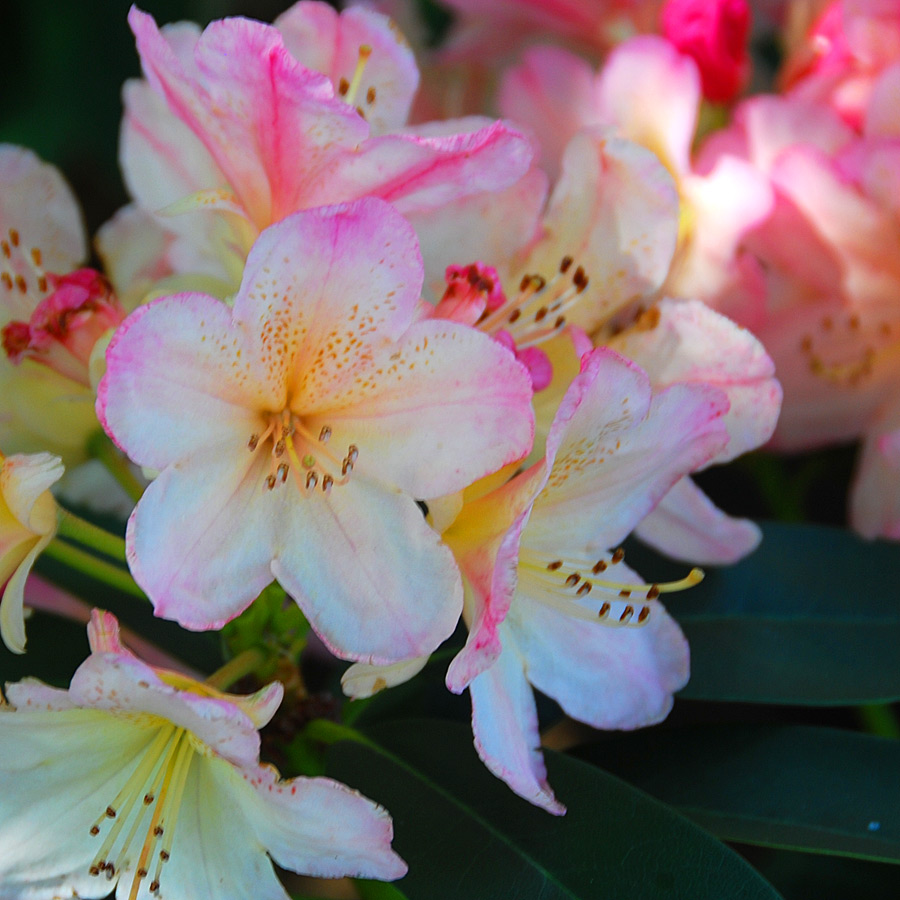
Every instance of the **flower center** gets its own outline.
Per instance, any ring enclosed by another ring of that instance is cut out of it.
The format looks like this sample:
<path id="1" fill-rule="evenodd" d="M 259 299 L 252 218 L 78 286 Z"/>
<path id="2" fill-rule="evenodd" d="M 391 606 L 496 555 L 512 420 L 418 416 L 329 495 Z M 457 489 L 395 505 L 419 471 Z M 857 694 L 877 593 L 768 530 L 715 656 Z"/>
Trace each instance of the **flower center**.
<path id="1" fill-rule="evenodd" d="M 576 304 L 589 283 L 589 279 L 581 265 L 575 266 L 572 256 L 565 256 L 560 262 L 557 270 L 549 280 L 540 274 L 525 274 L 520 282 L 518 294 L 510 298 L 504 297 L 504 302 L 492 310 L 488 310 L 475 325 L 482 331 L 492 334 L 502 329 L 510 332 L 519 351 L 539 344 L 559 334 L 566 326 L 565 313 Z"/>
<path id="2" fill-rule="evenodd" d="M 806 358 L 811 373 L 836 385 L 853 388 L 874 375 L 876 368 L 892 360 L 900 360 L 900 323 L 885 320 L 874 322 L 863 322 L 859 315 L 851 314 L 845 320 L 826 316 L 820 320 L 816 334 L 808 333 L 801 339 L 800 350 Z M 855 355 L 847 359 L 847 348 Z M 827 358 L 844 356 L 842 361 Z"/>
<path id="3" fill-rule="evenodd" d="M 335 485 L 341 486 L 348 482 L 359 454 L 356 444 L 350 444 L 344 457 L 337 455 L 327 447 L 333 430 L 327 425 L 321 426 L 316 437 L 303 424 L 301 418 L 287 409 L 279 413 L 270 415 L 266 429 L 261 434 L 253 433 L 248 442 L 248 449 L 253 453 L 270 443 L 270 470 L 265 480 L 268 489 L 272 490 L 279 484 L 285 483 L 290 475 L 303 496 L 311 496 L 318 488 L 327 496 Z"/>
<path id="4" fill-rule="evenodd" d="M 700 568 L 693 568 L 684 579 L 661 583 L 634 583 L 599 577 L 623 561 L 625 552 L 619 547 L 610 556 L 593 561 L 573 558 L 552 558 L 537 554 L 520 557 L 520 574 L 525 575 L 550 591 L 541 591 L 540 599 L 547 605 L 569 616 L 610 626 L 637 626 L 645 624 L 651 615 L 651 605 L 661 594 L 681 591 L 694 586 L 702 581 L 704 574 Z"/>
<path id="5" fill-rule="evenodd" d="M 364 44 L 359 46 L 357 63 L 353 75 L 349 81 L 343 77 L 339 79 L 337 93 L 349 105 L 354 105 L 362 84 L 363 75 L 372 53 L 372 47 Z M 366 118 L 366 109 L 373 106 L 376 100 L 376 90 L 374 86 L 368 86 L 365 95 L 365 108 L 361 103 L 354 106 L 361 117 Z"/>
<path id="6" fill-rule="evenodd" d="M 90 875 L 97 876 L 104 872 L 108 880 L 116 878 L 119 872 L 131 866 L 134 859 L 132 848 L 139 833 L 145 834 L 134 867 L 128 900 L 135 900 L 142 882 L 150 876 L 149 892 L 158 896 L 163 864 L 170 859 L 176 823 L 189 770 L 195 751 L 186 730 L 166 722 L 145 750 L 125 785 L 90 828 L 90 834 L 99 837 L 105 825 L 111 823 L 107 833 L 89 868 Z"/>

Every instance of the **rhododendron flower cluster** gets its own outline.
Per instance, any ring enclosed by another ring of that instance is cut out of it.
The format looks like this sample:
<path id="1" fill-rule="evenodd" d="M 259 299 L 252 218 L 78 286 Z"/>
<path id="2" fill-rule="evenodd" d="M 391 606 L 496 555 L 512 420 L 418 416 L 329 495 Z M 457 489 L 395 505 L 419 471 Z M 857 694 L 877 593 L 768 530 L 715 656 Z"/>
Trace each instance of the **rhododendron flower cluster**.
<path id="1" fill-rule="evenodd" d="M 113 592 L 130 627 L 128 604 L 169 621 L 158 638 L 172 667 L 149 666 L 123 645 L 116 616 L 94 607 L 88 628 L 90 652 L 64 689 L 30 677 L 7 685 L 0 706 L 0 900 L 50 900 L 57 897 L 181 898 L 288 897 L 274 867 L 315 877 L 401 879 L 408 867 L 393 848 L 391 811 L 323 774 L 326 743 L 352 739 L 393 764 L 394 754 L 351 726 L 364 700 L 439 669 L 446 692 L 470 695 L 472 743 L 484 767 L 527 803 L 558 816 L 576 799 L 557 792 L 544 753 L 542 694 L 573 721 L 594 729 L 631 730 L 661 722 L 690 678 L 691 650 L 678 618 L 679 595 L 704 581 L 702 566 L 731 566 L 758 548 L 762 529 L 716 497 L 705 471 L 763 446 L 792 451 L 860 438 L 864 443 L 851 501 L 852 524 L 866 536 L 900 537 L 900 17 L 882 4 L 836 0 L 788 36 L 779 93 L 743 95 L 761 82 L 750 53 L 751 7 L 746 1 L 447 0 L 452 17 L 443 40 L 426 50 L 412 5 L 395 2 L 339 10 L 316 0 L 300 0 L 269 24 L 242 17 L 161 25 L 135 5 L 127 15 L 143 75 L 124 84 L 119 158 L 129 201 L 98 229 L 90 257 L 77 201 L 60 172 L 25 148 L 0 144 L 0 637 L 11 652 L 24 654 L 31 568 L 66 585 L 70 569 Z M 632 558 L 632 539 L 674 560 L 683 574 L 666 581 Z M 193 633 L 214 631 L 219 668 L 192 657 Z M 326 670 L 322 696 L 307 685 L 306 666 Z"/>

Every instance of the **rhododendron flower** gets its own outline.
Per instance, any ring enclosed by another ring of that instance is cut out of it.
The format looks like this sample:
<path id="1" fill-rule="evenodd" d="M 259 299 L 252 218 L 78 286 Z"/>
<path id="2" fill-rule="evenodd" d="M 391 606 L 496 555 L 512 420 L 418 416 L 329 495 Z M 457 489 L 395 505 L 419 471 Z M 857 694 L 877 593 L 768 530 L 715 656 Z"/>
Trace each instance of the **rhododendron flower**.
<path id="1" fill-rule="evenodd" d="M 0 445 L 8 452 L 31 452 L 53 450 L 70 465 L 85 459 L 87 437 L 97 428 L 88 373 L 91 350 L 99 334 L 121 319 L 108 292 L 91 286 L 101 276 L 91 270 L 75 271 L 86 255 L 86 242 L 77 203 L 58 171 L 23 148 L 0 144 L 0 326 L 4 351 L 0 353 Z"/>
<path id="2" fill-rule="evenodd" d="M 286 12 L 274 26 L 237 18 L 213 22 L 204 31 L 185 23 L 159 30 L 151 17 L 133 8 L 129 17 L 147 80 L 127 83 L 121 157 L 128 188 L 145 214 L 151 214 L 172 240 L 160 247 L 170 272 L 217 277 L 221 296 L 235 289 L 248 248 L 261 230 L 295 211 L 375 195 L 394 204 L 417 227 L 426 257 L 433 242 L 427 236 L 436 215 L 460 197 L 509 186 L 525 172 L 533 153 L 524 137 L 503 124 L 484 120 L 442 124 L 432 133 L 399 132 L 418 78 L 410 52 L 382 15 L 352 9 L 338 16 L 320 4 L 301 3 Z M 105 234 L 106 250 L 116 256 L 116 227 Z"/>
<path id="3" fill-rule="evenodd" d="M 23 607 L 25 582 L 36 559 L 55 535 L 57 526 L 57 507 L 48 489 L 63 475 L 63 467 L 59 458 L 44 453 L 32 455 L 0 456 L 0 589 L 0 634 L 7 647 L 14 652 L 24 653 L 26 643 Z"/>
<path id="4" fill-rule="evenodd" d="M 250 696 L 229 695 L 180 674 L 147 665 L 121 645 L 114 616 L 94 610 L 88 632 L 92 653 L 76 671 L 67 690 L 50 687 L 32 678 L 6 687 L 9 704 L 0 707 L 0 895 L 9 900 L 46 900 L 63 896 L 101 898 L 116 889 L 118 898 L 163 897 L 173 900 L 229 900 L 237 896 L 288 900 L 271 864 L 322 877 L 349 875 L 389 879 L 401 878 L 407 867 L 391 849 L 392 827 L 387 812 L 355 792 L 327 778 L 280 779 L 273 767 L 259 764 L 259 729 L 271 719 L 284 693 L 278 682 Z"/>
<path id="5" fill-rule="evenodd" d="M 99 388 L 98 413 L 108 431 L 134 461 L 163 471 L 143 495 L 128 524 L 127 543 L 133 574 L 162 615 L 194 628 L 217 628 L 244 609 L 274 577 L 295 598 L 326 643 L 339 655 L 385 663 L 432 651 L 456 626 L 463 597 L 453 557 L 426 523 L 415 501 L 451 493 L 529 452 L 533 430 L 528 374 L 503 347 L 465 326 L 438 320 L 413 322 L 419 303 L 423 269 L 412 228 L 387 203 L 371 198 L 353 204 L 297 213 L 265 231 L 252 248 L 233 310 L 208 295 L 186 294 L 163 298 L 136 311 L 117 332 L 107 352 L 108 371 Z"/>
<path id="6" fill-rule="evenodd" d="M 728 408 L 727 396 L 716 387 L 702 383 L 676 384 L 655 392 L 645 372 L 609 349 L 599 348 L 584 357 L 580 374 L 571 383 L 547 439 L 545 458 L 501 486 L 471 489 L 442 533 L 459 563 L 468 587 L 464 617 L 470 631 L 467 644 L 450 666 L 446 682 L 453 691 L 471 690 L 476 748 L 488 767 L 524 798 L 557 814 L 565 811 L 548 786 L 540 752 L 536 710 L 530 684 L 556 700 L 570 716 L 600 728 L 634 728 L 664 719 L 672 704 L 672 696 L 688 679 L 688 648 L 682 633 L 658 601 L 660 594 L 697 583 L 700 574 L 692 571 L 682 583 L 647 585 L 625 565 L 619 544 L 678 480 L 722 452 L 729 439 L 722 418 Z M 410 676 L 400 665 L 381 672 L 354 665 L 344 678 L 345 690 L 361 696 Z"/>
<path id="7" fill-rule="evenodd" d="M 700 76 L 695 62 L 661 37 L 646 35 L 630 39 L 614 49 L 596 76 L 588 63 L 556 48 L 534 47 L 525 53 L 522 64 L 507 72 L 500 90 L 500 106 L 505 116 L 530 127 L 541 145 L 541 162 L 552 174 L 571 137 L 586 127 L 605 126 L 619 136 L 637 142 L 655 153 L 675 180 L 680 200 L 678 251 L 665 287 L 670 296 L 697 297 L 709 301 L 741 277 L 740 260 L 735 257 L 742 236 L 768 215 L 773 202 L 770 183 L 743 159 L 727 154 L 702 171 L 692 166 L 691 155 L 701 97 Z M 574 86 L 560 92 L 562 84 Z"/>
<path id="8" fill-rule="evenodd" d="M 896 94 L 891 70 L 883 75 L 886 91 L 876 90 L 867 113 L 866 135 L 859 137 L 827 106 L 793 98 L 759 97 L 740 105 L 731 128 L 710 142 L 703 154 L 743 153 L 772 183 L 777 201 L 771 216 L 746 236 L 746 251 L 756 259 L 763 290 L 758 304 L 743 304 L 744 290 L 725 307 L 760 338 L 775 361 L 785 389 L 784 409 L 772 442 L 778 449 L 806 449 L 863 436 L 866 444 L 851 498 L 852 523 L 866 536 L 896 535 L 900 485 L 880 449 L 898 420 L 900 375 L 900 271 L 895 250 L 900 243 L 900 204 L 896 187 L 900 161 L 900 128 L 895 125 Z"/>

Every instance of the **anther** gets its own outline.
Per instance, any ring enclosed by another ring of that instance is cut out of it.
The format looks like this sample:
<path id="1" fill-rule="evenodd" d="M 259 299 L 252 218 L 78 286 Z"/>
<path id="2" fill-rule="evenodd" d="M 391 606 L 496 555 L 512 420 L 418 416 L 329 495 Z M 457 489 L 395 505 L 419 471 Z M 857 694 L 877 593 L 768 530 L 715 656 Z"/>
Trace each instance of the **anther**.
<path id="1" fill-rule="evenodd" d="M 348 93 L 350 85 L 349 81 L 345 78 L 341 77 L 339 81 L 338 92 L 342 98 Z"/>
<path id="2" fill-rule="evenodd" d="M 519 319 L 521 315 L 521 311 L 519 308 L 515 308 L 508 316 L 508 322 L 513 323 Z"/>
<path id="3" fill-rule="evenodd" d="M 650 608 L 645 606 L 641 608 L 641 609 L 638 615 L 637 620 L 639 624 L 643 624 L 650 616 Z"/>
<path id="4" fill-rule="evenodd" d="M 652 600 L 658 598 L 660 594 L 660 590 L 658 584 L 653 584 L 647 592 L 646 596 L 648 600 Z"/>
<path id="5" fill-rule="evenodd" d="M 92 876 L 99 876 L 100 870 L 98 866 L 92 865 L 89 869 L 89 874 Z"/>
<path id="6" fill-rule="evenodd" d="M 573 283 L 579 293 L 584 291 L 588 284 L 589 280 L 582 266 L 578 266 L 573 276 Z"/>
<path id="7" fill-rule="evenodd" d="M 281 463 L 278 467 L 276 472 L 277 476 L 279 476 L 282 483 L 286 482 L 287 477 L 289 472 L 289 466 L 285 463 Z"/>
<path id="8" fill-rule="evenodd" d="M 95 836 L 99 834 L 100 829 L 97 825 L 93 825 L 90 829 L 90 834 Z"/>
<path id="9" fill-rule="evenodd" d="M 315 471 L 308 471 L 306 478 L 306 488 L 309 490 L 314 490 L 318 482 L 318 477 Z"/>
<path id="10" fill-rule="evenodd" d="M 321 428 L 318 440 L 323 443 L 327 443 L 330 438 L 332 431 L 331 427 L 326 425 Z"/>
<path id="11" fill-rule="evenodd" d="M 146 878 L 149 873 L 147 869 L 143 868 L 139 868 L 136 873 L 137 877 L 140 879 Z"/>
<path id="12" fill-rule="evenodd" d="M 31 257 L 33 262 L 35 266 L 40 267 L 42 266 L 42 254 L 40 248 L 32 248 L 30 252 Z"/>
<path id="13" fill-rule="evenodd" d="M 547 569 L 551 571 L 555 571 L 559 569 L 563 564 L 562 560 L 556 560 L 551 562 L 547 565 Z"/>
<path id="14" fill-rule="evenodd" d="M 342 465 L 341 472 L 342 476 L 347 476 L 353 469 L 353 464 L 350 458 L 348 457 L 343 460 Z"/>
<path id="15" fill-rule="evenodd" d="M 619 547 L 613 552 L 611 559 L 612 563 L 616 564 L 621 562 L 625 556 L 625 552 L 623 548 Z"/>
<path id="16" fill-rule="evenodd" d="M 619 592 L 619 596 L 625 598 L 629 598 L 631 595 L 631 591 L 627 590 L 620 590 Z"/>
<path id="17" fill-rule="evenodd" d="M 566 320 L 564 316 L 560 315 L 555 321 L 554 326 L 555 329 L 559 329 L 562 328 Z"/>
<path id="18" fill-rule="evenodd" d="M 265 480 L 267 487 L 270 491 L 274 489 L 276 485 L 277 479 L 275 474 L 269 474 Z"/>
<path id="19" fill-rule="evenodd" d="M 161 860 L 164 862 L 168 861 L 170 858 L 170 853 L 165 850 L 161 850 L 159 855 Z"/>
<path id="20" fill-rule="evenodd" d="M 376 90 L 374 86 L 368 88 L 366 95 L 366 101 L 368 105 L 374 104 L 376 97 Z"/>
<path id="21" fill-rule="evenodd" d="M 593 574 L 596 575 L 606 570 L 607 568 L 607 563 L 601 559 L 593 566 L 592 571 Z"/>
<path id="22" fill-rule="evenodd" d="M 539 322 L 543 320 L 547 315 L 549 311 L 547 307 L 543 306 L 536 313 L 534 318 L 535 322 Z"/>
<path id="23" fill-rule="evenodd" d="M 160 885 L 159 881 L 152 881 L 149 887 L 150 893 L 154 893 L 158 892 Z"/>
<path id="24" fill-rule="evenodd" d="M 105 815 L 110 818 L 116 818 L 116 810 L 109 805 L 106 810 Z"/>
<path id="25" fill-rule="evenodd" d="M 329 494 L 332 488 L 334 481 L 333 477 L 328 474 L 324 474 L 322 481 L 322 490 L 325 495 Z"/>
<path id="26" fill-rule="evenodd" d="M 145 805 L 151 805 L 155 798 L 153 793 L 148 793 L 144 795 L 143 801 Z"/>
<path id="27" fill-rule="evenodd" d="M 161 825 L 157 825 L 154 829 L 153 832 L 154 836 L 160 836 L 164 833 L 164 829 Z"/>
<path id="28" fill-rule="evenodd" d="M 619 618 L 619 622 L 622 623 L 628 622 L 632 617 L 634 613 L 634 609 L 631 605 L 627 605 L 623 611 Z"/>
<path id="29" fill-rule="evenodd" d="M 14 228 L 9 228 L 9 234 L 10 240 L 13 246 L 14 247 L 18 247 L 20 242 L 20 236 L 18 230 Z"/>
<path id="30" fill-rule="evenodd" d="M 248 449 L 252 452 L 256 450 L 258 446 L 259 442 L 259 435 L 254 433 L 251 436 L 248 442 Z"/>
<path id="31" fill-rule="evenodd" d="M 274 454 L 278 459 L 283 455 L 286 449 L 286 442 L 284 438 L 279 438 L 274 447 Z"/>
<path id="32" fill-rule="evenodd" d="M 16 286 L 22 294 L 27 293 L 27 283 L 22 275 L 16 275 L 15 282 Z"/>
<path id="33" fill-rule="evenodd" d="M 606 617 L 610 613 L 611 606 L 609 602 L 604 602 L 601 606 L 598 612 L 598 617 L 602 619 Z"/>
<path id="34" fill-rule="evenodd" d="M 559 271 L 561 274 L 565 274 L 572 264 L 574 260 L 570 255 L 565 255 L 560 262 Z"/>
<path id="35" fill-rule="evenodd" d="M 568 587 L 572 587 L 576 585 L 581 579 L 580 573 L 571 573 L 567 578 L 565 584 Z"/>
<path id="36" fill-rule="evenodd" d="M 590 582 L 583 582 L 577 591 L 577 596 L 584 596 L 588 594 L 592 590 L 592 586 Z"/>
<path id="37" fill-rule="evenodd" d="M 347 455 L 347 459 L 350 460 L 351 464 L 355 464 L 358 458 L 359 452 L 358 448 L 355 444 L 351 444 L 348 448 Z"/>

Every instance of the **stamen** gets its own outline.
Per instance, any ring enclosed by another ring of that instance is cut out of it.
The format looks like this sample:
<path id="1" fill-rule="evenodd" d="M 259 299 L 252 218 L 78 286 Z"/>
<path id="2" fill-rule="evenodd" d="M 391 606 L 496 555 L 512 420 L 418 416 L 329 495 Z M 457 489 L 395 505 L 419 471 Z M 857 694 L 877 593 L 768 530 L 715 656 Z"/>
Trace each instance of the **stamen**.
<path id="1" fill-rule="evenodd" d="M 354 105 L 357 93 L 361 85 L 362 78 L 368 61 L 372 53 L 372 47 L 364 44 L 359 47 L 358 56 L 358 60 L 354 72 L 349 84 L 342 78 L 339 84 L 339 93 L 349 105 Z M 374 93 L 372 99 L 370 102 L 374 102 Z"/>

